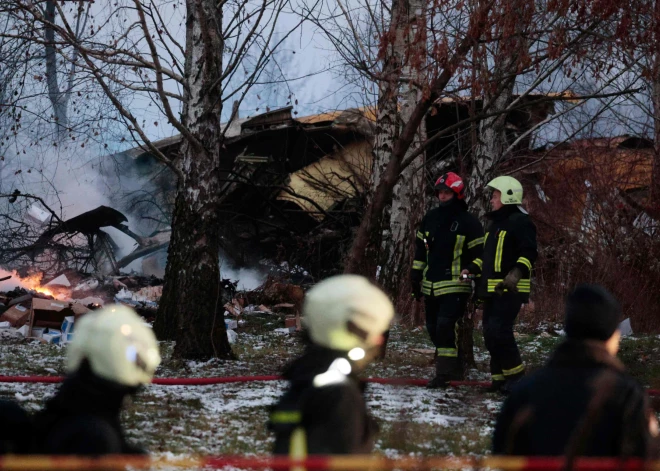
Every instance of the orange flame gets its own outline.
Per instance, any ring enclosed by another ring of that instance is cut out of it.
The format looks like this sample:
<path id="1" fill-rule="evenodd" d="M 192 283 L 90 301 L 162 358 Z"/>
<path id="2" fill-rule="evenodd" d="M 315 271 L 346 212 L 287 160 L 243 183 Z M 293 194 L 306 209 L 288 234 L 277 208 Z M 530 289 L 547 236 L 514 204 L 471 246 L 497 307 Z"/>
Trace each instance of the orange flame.
<path id="1" fill-rule="evenodd" d="M 46 287 L 41 284 L 44 274 L 41 272 L 34 273 L 22 278 L 14 271 L 12 275 L 20 281 L 21 286 L 29 290 L 32 290 L 43 294 L 48 295 L 60 300 L 70 299 L 70 290 L 65 287 L 59 286 L 50 286 Z"/>

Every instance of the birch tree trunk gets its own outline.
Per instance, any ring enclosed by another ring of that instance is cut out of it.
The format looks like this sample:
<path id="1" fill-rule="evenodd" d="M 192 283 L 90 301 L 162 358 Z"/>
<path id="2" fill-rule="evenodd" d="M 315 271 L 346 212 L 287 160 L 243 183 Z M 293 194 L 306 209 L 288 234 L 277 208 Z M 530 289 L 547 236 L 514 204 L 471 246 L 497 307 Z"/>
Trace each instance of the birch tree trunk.
<path id="1" fill-rule="evenodd" d="M 404 124 L 410 120 L 413 110 L 420 99 L 421 90 L 410 84 L 406 84 L 405 80 L 420 82 L 417 67 L 422 63 L 419 58 L 425 57 L 426 47 L 424 36 L 423 0 L 393 0 L 390 28 L 394 39 L 387 48 L 383 69 L 383 80 L 379 87 L 378 117 L 373 149 L 374 166 L 371 181 L 372 195 L 381 182 L 386 168 L 392 157 L 392 150 Z M 408 274 L 414 252 L 410 237 L 419 221 L 423 208 L 423 171 L 419 169 L 424 162 L 423 154 L 415 160 L 413 164 L 403 171 L 392 191 L 392 203 L 387 214 L 381 215 L 382 219 L 379 230 L 375 231 L 369 249 L 373 253 L 366 259 L 372 261 L 368 269 L 373 277 L 376 273 L 374 263 L 379 261 L 381 268 L 378 278 L 384 289 L 393 296 L 399 312 L 410 309 L 410 283 Z M 425 140 L 425 126 L 423 120 L 407 153 L 406 157 Z M 410 65 L 416 61 L 416 67 Z"/>
<path id="2" fill-rule="evenodd" d="M 417 135 L 419 127 L 425 118 L 426 114 L 436 100 L 440 97 L 456 70 L 463 62 L 466 55 L 483 33 L 489 21 L 489 13 L 492 7 L 492 2 L 479 2 L 479 6 L 470 18 L 470 26 L 463 37 L 455 47 L 442 70 L 437 76 L 428 81 L 422 97 L 414 106 L 409 120 L 402 124 L 401 130 L 391 147 L 391 157 L 384 170 L 366 209 L 357 231 L 345 263 L 344 272 L 364 275 L 373 278 L 374 272 L 370 270 L 372 249 L 375 240 L 382 241 L 383 213 L 387 206 L 391 204 L 392 193 L 401 172 L 405 168 L 404 159 Z"/>
<path id="3" fill-rule="evenodd" d="M 220 232 L 217 207 L 220 191 L 220 161 L 223 147 L 220 119 L 222 109 L 221 92 L 222 60 L 223 56 L 222 7 L 212 0 L 187 0 L 185 76 L 186 94 L 182 123 L 191 134 L 182 142 L 178 164 L 183 177 L 179 180 L 172 224 L 172 238 L 169 246 L 164 288 L 155 327 L 158 337 L 176 340 L 175 355 L 182 358 L 201 359 L 213 357 L 230 358 L 231 352 L 224 325 L 225 291 L 220 282 L 219 265 Z"/>
<path id="4" fill-rule="evenodd" d="M 393 190 L 392 203 L 390 212 L 389 233 L 383 248 L 381 284 L 393 296 L 397 312 L 409 312 L 414 303 L 410 296 L 411 288 L 409 273 L 414 256 L 414 234 L 424 212 L 424 171 L 425 157 L 422 153 L 405 169 L 401 172 L 400 177 Z M 399 123 L 407 123 L 416 104 L 420 101 L 422 91 L 412 83 L 422 83 L 423 68 L 426 50 L 424 2 L 420 0 L 407 0 L 405 16 L 405 23 L 396 29 L 401 31 L 404 61 L 400 94 Z M 414 139 L 404 158 L 419 148 L 426 139 L 425 119 L 421 121 Z"/>
<path id="5" fill-rule="evenodd" d="M 57 53 L 55 47 L 55 32 L 52 27 L 46 26 L 44 34 L 45 38 L 45 52 L 46 80 L 48 92 L 48 96 L 52 106 L 58 140 L 62 139 L 66 133 L 68 126 L 67 105 L 64 92 L 62 93 L 58 82 Z M 55 0 L 48 0 L 46 3 L 45 14 L 46 20 L 54 24 L 56 11 Z"/>
<path id="6" fill-rule="evenodd" d="M 370 184 L 371 188 L 369 193 L 372 199 L 377 187 L 381 182 L 387 166 L 391 159 L 394 145 L 399 133 L 398 97 L 399 91 L 399 86 L 405 51 L 405 40 L 402 25 L 406 17 L 407 0 L 392 0 L 392 14 L 390 22 L 390 29 L 394 36 L 394 40 L 388 45 L 383 62 L 382 79 L 379 85 L 378 110 L 372 154 L 373 158 L 373 166 Z M 381 215 L 381 222 L 371 235 L 371 241 L 368 246 L 369 255 L 365 259 L 370 261 L 363 274 L 371 278 L 377 277 L 382 278 L 386 277 L 385 273 L 377 274 L 377 266 L 381 259 L 381 250 L 383 239 L 383 231 L 388 225 L 387 215 Z"/>
<path id="7" fill-rule="evenodd" d="M 472 169 L 467 190 L 467 199 L 471 212 L 481 218 L 489 211 L 489 201 L 485 186 L 492 178 L 497 169 L 502 154 L 507 147 L 506 132 L 506 113 L 488 117 L 480 121 L 477 146 L 474 152 Z M 489 112 L 497 112 L 505 110 L 511 102 L 515 80 L 511 80 L 502 84 L 499 90 L 497 90 L 495 96 L 491 93 L 486 93 L 483 101 L 484 107 L 488 107 Z M 510 60 L 505 60 L 494 72 L 494 76 L 506 76 L 511 69 L 512 64 Z"/>

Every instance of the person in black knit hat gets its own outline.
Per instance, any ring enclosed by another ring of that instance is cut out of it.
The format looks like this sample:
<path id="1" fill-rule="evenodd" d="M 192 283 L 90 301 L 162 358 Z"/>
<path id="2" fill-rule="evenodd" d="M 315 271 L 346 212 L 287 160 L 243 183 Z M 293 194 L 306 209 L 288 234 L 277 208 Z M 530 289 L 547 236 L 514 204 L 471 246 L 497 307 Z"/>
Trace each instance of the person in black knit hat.
<path id="1" fill-rule="evenodd" d="M 566 339 L 556 350 L 545 367 L 521 381 L 504 403 L 497 420 L 493 438 L 493 454 L 536 456 L 551 456 L 630 457 L 647 458 L 656 456 L 658 424 L 649 406 L 646 394 L 641 386 L 624 372 L 623 364 L 616 358 L 620 339 L 618 327 L 622 312 L 618 301 L 603 286 L 584 284 L 575 288 L 566 298 L 565 321 Z"/>

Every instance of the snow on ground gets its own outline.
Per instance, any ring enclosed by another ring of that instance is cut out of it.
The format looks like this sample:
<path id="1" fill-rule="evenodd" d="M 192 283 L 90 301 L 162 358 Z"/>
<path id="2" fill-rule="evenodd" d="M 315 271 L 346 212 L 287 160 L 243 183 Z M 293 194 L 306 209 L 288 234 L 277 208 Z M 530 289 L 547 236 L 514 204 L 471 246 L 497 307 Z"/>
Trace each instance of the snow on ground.
<path id="1" fill-rule="evenodd" d="M 282 380 L 269 382 L 235 383 L 201 386 L 148 386 L 128 403 L 123 418 L 130 439 L 140 443 L 158 455 L 221 454 L 265 454 L 272 448 L 273 438 L 266 427 L 269 406 L 278 399 L 286 385 Z M 379 423 L 380 431 L 376 445 L 377 451 L 388 456 L 415 455 L 464 454 L 482 455 L 488 453 L 495 417 L 502 401 L 501 397 L 476 388 L 454 388 L 430 391 L 420 387 L 368 384 L 366 396 L 369 409 Z M 240 332 L 234 348 L 237 361 L 183 362 L 171 359 L 172 343 L 161 343 L 164 360 L 156 375 L 166 377 L 193 377 L 277 374 L 285 364 L 302 350 L 299 337 L 271 333 L 279 324 L 269 321 L 264 330 Z M 376 362 L 366 371 L 365 376 L 430 378 L 433 373 L 430 355 L 413 349 L 429 349 L 430 345 L 425 330 L 396 327 L 392 330 L 385 360 Z M 0 345 L 0 375 L 63 375 L 66 348 L 22 340 L 1 340 Z M 45 399 L 56 391 L 57 384 L 0 383 L 0 397 L 16 400 L 29 411 L 39 410 Z M 549 352 L 561 339 L 539 335 L 521 334 L 518 339 L 526 363 L 532 368 L 543 363 Z M 660 345 L 660 338 L 645 337 L 633 342 L 625 341 L 623 348 L 624 357 L 633 369 L 639 364 L 646 371 L 658 372 L 658 366 L 646 357 Z M 468 379 L 488 379 L 488 357 L 478 331 L 475 335 L 475 356 L 477 367 L 468 372 Z M 653 378 L 645 382 L 652 385 Z"/>

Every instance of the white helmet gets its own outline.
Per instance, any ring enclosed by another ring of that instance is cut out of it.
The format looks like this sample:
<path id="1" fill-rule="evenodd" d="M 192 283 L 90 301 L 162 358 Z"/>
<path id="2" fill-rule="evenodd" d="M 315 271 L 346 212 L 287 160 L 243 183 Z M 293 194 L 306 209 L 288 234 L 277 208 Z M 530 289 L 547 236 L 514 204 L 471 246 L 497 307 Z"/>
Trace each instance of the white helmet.
<path id="1" fill-rule="evenodd" d="M 347 352 L 355 348 L 369 349 L 380 344 L 383 333 L 387 330 L 394 315 L 394 308 L 388 297 L 376 286 L 363 277 L 355 275 L 340 275 L 326 279 L 315 286 L 307 293 L 303 309 L 303 321 L 313 342 L 324 347 Z"/>
<path id="2" fill-rule="evenodd" d="M 68 349 L 67 362 L 67 372 L 75 372 L 86 358 L 92 370 L 99 377 L 127 386 L 135 386 L 150 383 L 161 359 L 156 338 L 153 332 L 133 310 L 121 305 L 110 305 L 103 309 L 86 314 L 76 323 L 73 339 Z"/>

